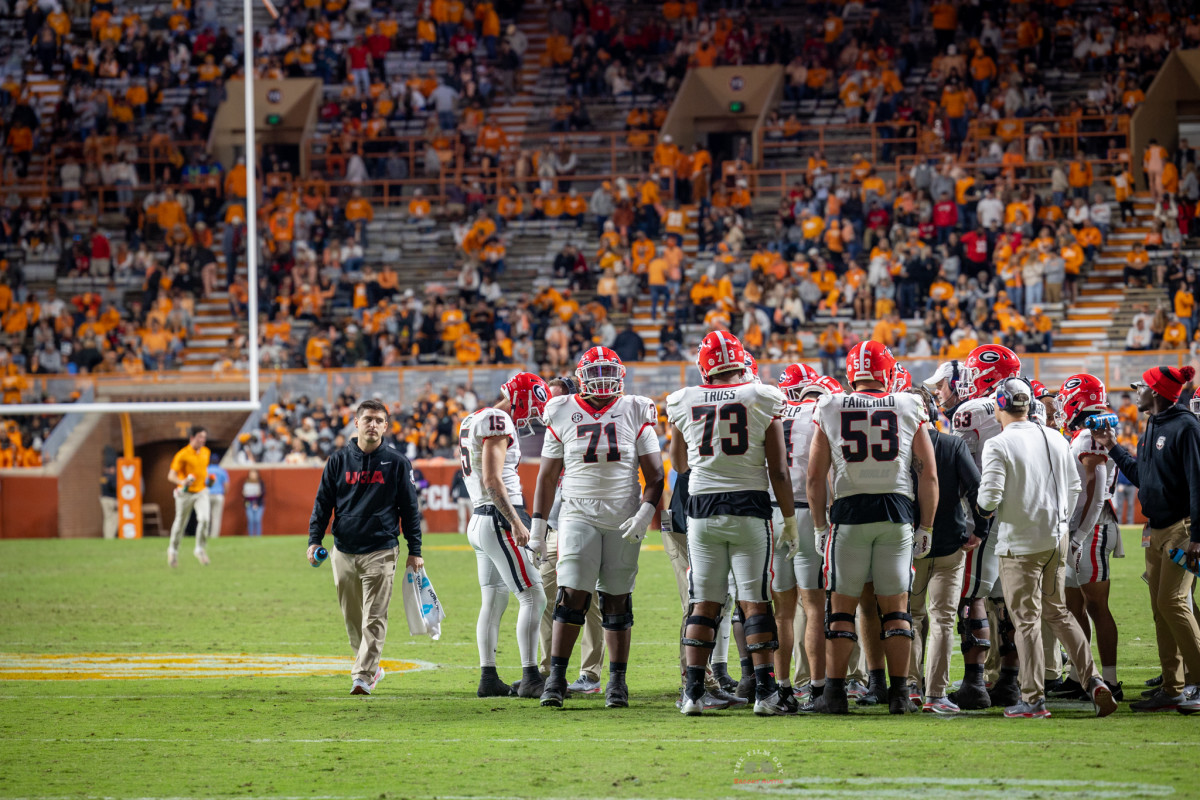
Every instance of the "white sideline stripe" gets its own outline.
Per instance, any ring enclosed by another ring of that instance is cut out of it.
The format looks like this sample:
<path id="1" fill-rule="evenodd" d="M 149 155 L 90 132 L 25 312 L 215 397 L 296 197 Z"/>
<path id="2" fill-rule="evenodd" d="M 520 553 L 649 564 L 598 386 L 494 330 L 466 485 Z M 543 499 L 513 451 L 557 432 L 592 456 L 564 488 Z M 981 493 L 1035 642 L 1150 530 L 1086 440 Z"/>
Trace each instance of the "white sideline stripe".
<path id="1" fill-rule="evenodd" d="M 858 745 L 869 744 L 903 744 L 912 743 L 911 739 L 898 738 L 836 739 L 821 737 L 810 739 L 800 736 L 785 738 L 771 738 L 757 737 L 735 738 L 667 737 L 655 736 L 654 741 L 678 744 L 751 744 L 760 743 L 793 744 L 808 741 L 818 741 L 822 743 Z M 411 738 L 263 738 L 239 737 L 207 737 L 205 741 L 238 744 L 396 744 L 411 743 Z M 173 744 L 195 742 L 195 738 L 177 737 L 149 738 L 131 737 L 6 737 L 5 742 L 56 743 L 155 743 Z M 496 744 L 542 743 L 561 742 L 561 737 L 546 738 L 528 737 L 475 737 L 471 738 L 424 738 L 422 742 L 448 744 L 467 742 L 486 742 Z M 1120 743 L 1122 748 L 1131 748 L 1154 746 L 1177 747 L 1194 747 L 1194 742 L 1164 742 Z M 989 740 L 992 744 L 1032 747 L 1044 747 L 1048 740 Z M 1056 739 L 1052 742 L 1057 745 L 1092 746 L 1103 743 L 1095 741 L 1073 741 Z M 588 737 L 587 742 L 610 743 L 628 743 L 628 738 L 608 738 Z M 841 780 L 831 778 L 827 781 Z M 925 779 L 912 778 L 916 781 Z"/>

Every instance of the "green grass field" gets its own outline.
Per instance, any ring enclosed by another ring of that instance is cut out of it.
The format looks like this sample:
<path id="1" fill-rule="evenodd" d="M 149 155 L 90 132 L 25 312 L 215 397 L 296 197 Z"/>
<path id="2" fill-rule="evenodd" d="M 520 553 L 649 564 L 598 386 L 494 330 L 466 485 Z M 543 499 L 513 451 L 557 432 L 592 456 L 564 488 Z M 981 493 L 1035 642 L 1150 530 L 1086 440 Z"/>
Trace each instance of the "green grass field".
<path id="1" fill-rule="evenodd" d="M 427 538 L 427 566 L 448 613 L 441 642 L 410 638 L 397 591 L 385 660 L 415 659 L 435 666 L 385 678 L 371 698 L 349 697 L 348 649 L 328 565 L 314 571 L 304 560 L 301 538 L 221 539 L 211 544 L 212 565 L 203 569 L 185 548 L 178 570 L 166 568 L 164 541 L 0 541 L 0 624 L 0 759 L 0 798 L 227 798 L 617 797 L 738 798 L 752 793 L 805 798 L 897 798 L 1196 797 L 1194 763 L 1200 719 L 1169 714 L 1135 716 L 1125 707 L 1106 720 L 1095 719 L 1088 704 L 1052 702 L 1053 720 L 1005 720 L 996 710 L 949 718 L 888 716 L 885 711 L 858 712 L 847 718 L 757 718 L 745 710 L 684 719 L 675 709 L 678 602 L 668 562 L 660 547 L 643 552 L 636 602 L 630 709 L 608 712 L 600 695 L 571 700 L 562 711 L 539 708 L 535 701 L 477 699 L 474 627 L 479 603 L 473 556 L 458 535 Z M 187 659 L 151 670 L 156 679 L 28 680 L 29 672 L 51 674 L 24 656 L 86 654 L 288 654 L 345 658 L 329 672 L 294 677 L 171 677 L 196 666 Z M 1114 611 L 1121 629 L 1121 674 L 1129 699 L 1137 699 L 1145 679 L 1158 672 L 1137 532 L 1126 531 L 1127 559 L 1114 561 Z M 500 672 L 511 680 L 519 677 L 513 601 L 502 625 Z"/>

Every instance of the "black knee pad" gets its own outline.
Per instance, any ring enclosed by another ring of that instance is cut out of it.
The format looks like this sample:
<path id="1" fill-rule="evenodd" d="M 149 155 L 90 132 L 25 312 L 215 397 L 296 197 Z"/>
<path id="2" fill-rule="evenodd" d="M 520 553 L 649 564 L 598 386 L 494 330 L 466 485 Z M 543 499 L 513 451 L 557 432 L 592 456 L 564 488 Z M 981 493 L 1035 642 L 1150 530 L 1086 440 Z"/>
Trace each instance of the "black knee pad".
<path id="1" fill-rule="evenodd" d="M 893 612 L 881 615 L 881 628 L 880 639 L 885 641 L 894 636 L 903 636 L 910 639 L 914 639 L 915 637 L 912 627 L 913 621 L 911 614 L 904 612 Z M 897 620 L 908 622 L 908 628 L 898 628 L 888 629 L 882 626 L 884 623 Z"/>
<path id="2" fill-rule="evenodd" d="M 706 641 L 683 636 L 681 640 L 681 645 L 711 650 L 715 649 L 715 640 L 720 624 L 720 617 L 708 617 L 693 615 L 694 603 L 689 605 L 685 621 L 685 635 L 687 626 L 694 625 L 701 625 L 712 629 L 714 637 L 713 641 Z"/>
<path id="3" fill-rule="evenodd" d="M 586 595 L 584 606 L 581 610 L 572 609 L 565 604 L 568 589 L 559 586 L 556 598 L 556 603 L 553 618 L 556 621 L 575 626 L 583 626 L 586 621 L 586 615 L 591 603 L 591 594 Z"/>
<path id="4" fill-rule="evenodd" d="M 744 630 L 747 637 L 770 633 L 770 640 L 751 644 L 747 642 L 746 651 L 751 653 L 763 650 L 776 651 L 779 646 L 777 625 L 773 615 L 769 614 L 759 614 L 747 618 L 744 623 Z"/>
<path id="5" fill-rule="evenodd" d="M 833 630 L 831 626 L 835 622 L 848 622 L 852 624 L 855 622 L 855 615 L 851 613 L 845 613 L 828 611 L 826 615 L 825 634 L 825 638 L 829 640 L 841 638 L 850 640 L 854 642 L 858 642 L 858 636 L 857 632 L 853 630 L 847 631 Z"/>
<path id="6" fill-rule="evenodd" d="M 624 613 L 610 613 L 610 606 L 617 605 L 611 596 L 601 593 L 599 597 L 599 605 L 602 616 L 601 625 L 603 629 L 613 631 L 625 631 L 631 629 L 633 624 L 632 601 L 631 595 L 625 595 Z"/>
<path id="7" fill-rule="evenodd" d="M 979 638 L 973 634 L 973 631 L 980 630 L 988 627 L 989 623 L 984 619 L 979 620 L 971 619 L 966 621 L 965 627 L 960 620 L 959 631 L 962 637 L 960 646 L 961 652 L 965 655 L 974 648 L 989 649 L 991 646 L 991 640 Z"/>
<path id="8" fill-rule="evenodd" d="M 999 655 L 1004 656 L 1016 653 L 1017 649 L 1013 637 L 1016 630 L 1011 621 L 1005 601 L 1001 598 L 990 598 L 995 607 L 998 631 L 1001 642 L 998 648 Z"/>

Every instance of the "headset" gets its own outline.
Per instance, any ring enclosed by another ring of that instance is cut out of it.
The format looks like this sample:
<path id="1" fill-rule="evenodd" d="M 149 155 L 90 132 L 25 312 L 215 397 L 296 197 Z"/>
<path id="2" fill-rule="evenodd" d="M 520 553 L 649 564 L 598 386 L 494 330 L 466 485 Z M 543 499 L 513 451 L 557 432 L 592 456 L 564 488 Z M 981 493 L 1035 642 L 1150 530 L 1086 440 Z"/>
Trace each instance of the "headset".
<path id="1" fill-rule="evenodd" d="M 998 408 L 1011 413 L 1023 408 L 1028 414 L 1033 402 L 1037 402 L 1032 385 L 1027 379 L 1019 376 L 1013 376 L 1001 381 L 997 389 L 995 397 Z M 1044 426 L 1035 422 L 1043 438 L 1048 465 L 1055 490 L 1056 502 L 1061 495 L 1053 460 Z M 1063 522 L 1064 509 L 1059 505 L 1056 526 Z"/>

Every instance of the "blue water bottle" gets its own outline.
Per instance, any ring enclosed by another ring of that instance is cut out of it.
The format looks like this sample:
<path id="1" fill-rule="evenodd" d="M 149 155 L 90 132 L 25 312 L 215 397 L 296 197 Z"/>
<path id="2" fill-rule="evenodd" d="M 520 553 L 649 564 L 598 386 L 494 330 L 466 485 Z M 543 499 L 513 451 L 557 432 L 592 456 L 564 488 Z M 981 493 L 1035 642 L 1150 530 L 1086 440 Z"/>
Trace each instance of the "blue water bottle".
<path id="1" fill-rule="evenodd" d="M 328 550 L 323 547 L 318 547 L 314 554 L 315 563 L 312 566 L 317 569 L 328 557 Z"/>
<path id="2" fill-rule="evenodd" d="M 1168 551 L 1168 556 L 1177 564 L 1187 571 L 1195 575 L 1200 576 L 1200 564 L 1195 568 L 1189 566 L 1186 555 L 1186 551 L 1182 548 L 1174 548 Z"/>

